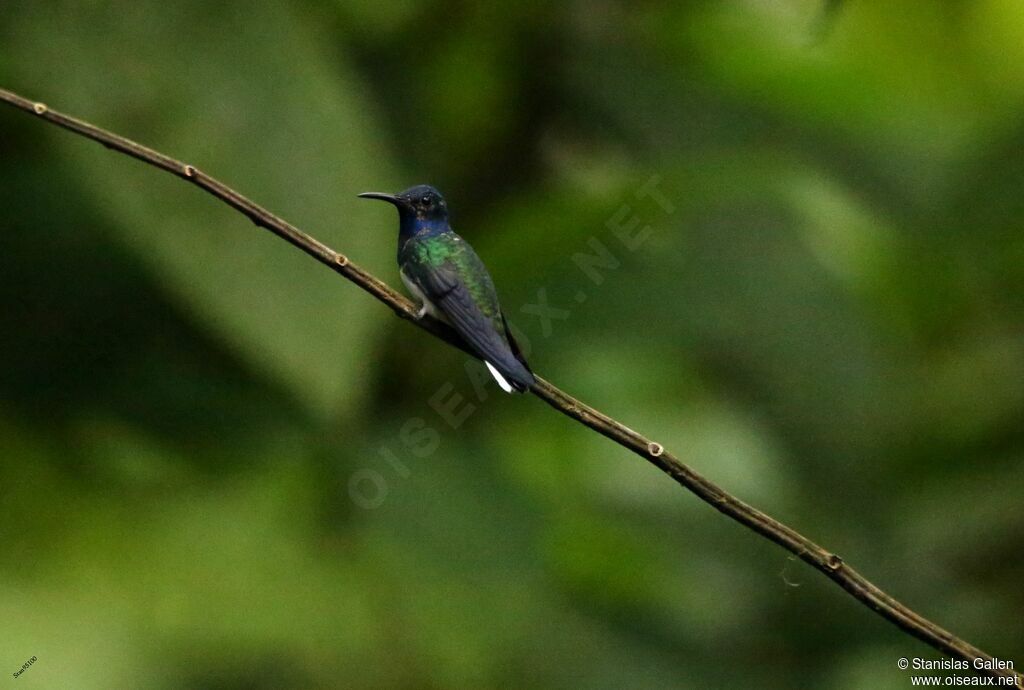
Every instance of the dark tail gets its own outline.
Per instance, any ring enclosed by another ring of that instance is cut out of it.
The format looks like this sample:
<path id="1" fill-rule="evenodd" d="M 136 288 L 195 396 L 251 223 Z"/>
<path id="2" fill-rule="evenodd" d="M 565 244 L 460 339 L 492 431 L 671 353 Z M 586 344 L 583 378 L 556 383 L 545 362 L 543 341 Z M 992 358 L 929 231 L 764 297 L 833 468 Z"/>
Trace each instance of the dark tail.
<path id="1" fill-rule="evenodd" d="M 506 338 L 515 360 L 499 363 L 494 363 L 495 367 L 502 373 L 510 385 L 518 392 L 525 392 L 536 383 L 536 379 L 508 325 L 507 320 L 502 312 L 502 321 Z"/>

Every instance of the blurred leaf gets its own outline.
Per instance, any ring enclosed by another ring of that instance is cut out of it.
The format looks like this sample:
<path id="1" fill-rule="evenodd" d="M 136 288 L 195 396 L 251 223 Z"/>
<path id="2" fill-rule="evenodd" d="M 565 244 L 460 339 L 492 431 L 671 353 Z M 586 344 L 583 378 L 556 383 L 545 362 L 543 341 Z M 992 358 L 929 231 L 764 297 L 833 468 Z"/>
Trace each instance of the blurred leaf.
<path id="1" fill-rule="evenodd" d="M 323 41 L 315 27 L 279 5 L 260 5 L 242 13 L 197 2 L 176 3 L 173 7 L 150 1 L 123 8 L 73 3 L 32 5 L 16 13 L 4 31 L 13 66 L 5 80 L 10 86 L 29 85 L 29 95 L 194 164 L 365 264 L 382 264 L 394 239 L 368 205 L 358 204 L 353 195 L 367 187 L 388 186 L 390 166 L 378 145 L 358 79 L 343 65 L 328 66 Z M 125 242 L 145 260 L 173 294 L 182 299 L 203 323 L 255 366 L 287 386 L 297 398 L 322 415 L 352 409 L 366 380 L 363 362 L 373 350 L 370 337 L 386 313 L 338 277 L 203 194 L 161 174 L 55 131 L 49 134 L 71 156 Z M 89 54 L 89 63 L 66 69 L 67 56 Z M 229 66 L 238 64 L 260 79 L 247 78 Z"/>
<path id="2" fill-rule="evenodd" d="M 0 84 L 133 137 L 208 171 L 394 282 L 394 211 L 352 199 L 353 192 L 433 181 L 446 193 L 457 229 L 480 251 L 539 374 L 671 449 L 702 474 L 842 556 L 896 597 L 1002 659 L 1021 656 L 1022 455 L 1024 407 L 1024 215 L 1022 9 L 1016 0 L 878 3 L 799 0 L 487 6 L 440 0 L 131 4 L 6 1 L 0 22 Z M 807 565 L 695 499 L 649 463 L 527 397 L 474 387 L 462 354 L 418 334 L 329 272 L 187 185 L 0 107 L 0 301 L 6 305 L 0 371 L 0 659 L 16 669 L 32 653 L 41 661 L 17 682 L 27 687 L 364 688 L 905 687 L 893 659 L 929 651 L 867 611 Z M 614 257 L 597 281 L 574 260 L 598 242 Z M 379 478 L 380 503 L 356 500 L 351 481 Z M 630 250 L 614 229 L 634 220 L 648 238 Z M 447 402 L 472 411 L 456 429 L 437 411 Z M 638 191 L 654 178 L 672 209 Z M 528 308 L 543 301 L 558 311 L 548 325 Z M 409 175 L 396 181 L 391 156 Z"/>

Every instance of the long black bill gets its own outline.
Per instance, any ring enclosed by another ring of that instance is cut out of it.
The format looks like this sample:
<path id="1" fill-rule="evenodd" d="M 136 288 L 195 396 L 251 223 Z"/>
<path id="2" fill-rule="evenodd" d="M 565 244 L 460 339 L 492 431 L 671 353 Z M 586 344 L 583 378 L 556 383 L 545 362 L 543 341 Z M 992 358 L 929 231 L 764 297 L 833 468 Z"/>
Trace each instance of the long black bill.
<path id="1" fill-rule="evenodd" d="M 394 195 L 390 194 L 374 192 L 367 192 L 356 195 L 361 198 L 382 200 L 397 206 L 401 204 L 401 200 Z"/>

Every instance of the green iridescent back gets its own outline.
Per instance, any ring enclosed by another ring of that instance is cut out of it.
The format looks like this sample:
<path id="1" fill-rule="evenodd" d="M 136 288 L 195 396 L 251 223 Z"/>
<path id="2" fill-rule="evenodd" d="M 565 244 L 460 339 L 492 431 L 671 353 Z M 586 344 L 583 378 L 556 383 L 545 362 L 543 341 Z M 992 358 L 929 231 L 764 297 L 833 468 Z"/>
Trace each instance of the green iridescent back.
<path id="1" fill-rule="evenodd" d="M 400 266 L 410 261 L 425 267 L 438 270 L 454 270 L 469 292 L 474 302 L 483 314 L 491 320 L 500 334 L 504 332 L 499 303 L 493 282 L 482 261 L 469 244 L 451 231 L 438 234 L 410 238 L 402 247 L 399 254 Z"/>

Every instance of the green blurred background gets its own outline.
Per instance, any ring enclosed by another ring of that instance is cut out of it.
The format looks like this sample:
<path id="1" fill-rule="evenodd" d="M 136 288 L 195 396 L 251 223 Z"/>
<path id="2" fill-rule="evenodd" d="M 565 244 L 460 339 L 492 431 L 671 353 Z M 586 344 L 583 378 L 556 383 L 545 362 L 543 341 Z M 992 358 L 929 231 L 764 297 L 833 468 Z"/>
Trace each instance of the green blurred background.
<path id="1" fill-rule="evenodd" d="M 528 340 L 537 372 L 672 449 L 702 473 L 841 555 L 901 600 L 994 655 L 1024 663 L 1024 511 L 1024 6 L 1017 0 L 954 2 L 610 2 L 484 6 L 466 2 L 70 2 L 6 0 L 0 8 L 0 85 L 145 143 L 210 172 L 397 286 L 395 212 L 354 195 L 430 181 L 447 195 L 456 226 L 490 265 L 507 311 Z M 4 308 L 0 358 L 0 676 L 24 688 L 501 688 L 909 688 L 896 658 L 938 655 L 858 604 L 817 573 L 707 507 L 641 460 L 526 397 L 505 397 L 490 383 L 482 402 L 460 354 L 405 324 L 353 286 L 187 184 L 8 108 L 0 108 L 0 283 Z M 467 419 L 454 430 L 434 408 L 456 395 Z M 602 247 L 612 257 L 596 282 L 578 264 Z M 547 326 L 533 314 L 542 299 L 561 311 Z M 629 250 L 610 226 L 629 224 L 639 246 Z M 668 201 L 637 194 L 652 179 Z M 34 654 L 39 660 L 16 681 L 11 675 Z"/>

